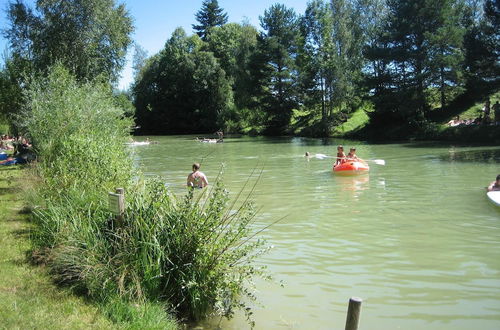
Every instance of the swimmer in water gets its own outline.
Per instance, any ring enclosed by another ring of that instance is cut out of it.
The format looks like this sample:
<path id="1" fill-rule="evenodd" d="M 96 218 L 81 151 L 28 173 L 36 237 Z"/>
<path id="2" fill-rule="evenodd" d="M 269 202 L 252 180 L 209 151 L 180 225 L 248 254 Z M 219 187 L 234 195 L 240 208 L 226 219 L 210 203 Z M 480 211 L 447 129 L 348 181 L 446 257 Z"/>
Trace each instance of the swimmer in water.
<path id="1" fill-rule="evenodd" d="M 496 181 L 494 181 L 487 187 L 487 191 L 500 191 L 500 174 L 496 176 Z"/>
<path id="2" fill-rule="evenodd" d="M 208 181 L 206 176 L 203 172 L 199 171 L 199 170 L 201 166 L 199 163 L 194 163 L 192 166 L 192 173 L 189 174 L 187 178 L 187 186 L 190 188 L 200 188 L 200 189 L 205 187 L 208 186 Z"/>

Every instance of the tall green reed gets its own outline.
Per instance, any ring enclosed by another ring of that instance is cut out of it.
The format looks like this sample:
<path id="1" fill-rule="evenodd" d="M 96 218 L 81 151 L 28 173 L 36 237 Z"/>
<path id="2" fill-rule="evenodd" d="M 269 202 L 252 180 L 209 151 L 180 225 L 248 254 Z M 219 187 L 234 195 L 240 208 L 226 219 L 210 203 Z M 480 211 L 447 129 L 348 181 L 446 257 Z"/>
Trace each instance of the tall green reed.
<path id="1" fill-rule="evenodd" d="M 267 250 L 264 241 L 255 238 L 256 230 L 252 223 L 255 216 L 255 207 L 248 198 L 230 200 L 221 180 L 217 180 L 214 186 L 201 192 L 190 191 L 185 197 L 179 198 L 172 195 L 160 180 L 143 181 L 141 174 L 132 166 L 133 162 L 125 145 L 131 124 L 114 105 L 111 92 L 106 85 L 91 82 L 80 84 L 62 67 L 56 65 L 47 77 L 35 79 L 27 93 L 26 126 L 33 140 L 39 160 L 34 171 L 38 183 L 35 189 L 33 220 L 35 224 L 32 237 L 35 252 L 49 267 L 56 281 L 69 285 L 110 306 L 110 301 L 137 302 L 141 304 L 157 303 L 183 320 L 200 320 L 211 315 L 232 317 L 236 309 L 243 309 L 250 321 L 251 311 L 245 302 L 255 300 L 252 281 L 255 276 L 267 276 L 264 268 L 255 266 L 254 260 Z M 126 188 L 127 207 L 122 224 L 114 223 L 107 207 L 106 193 L 118 186 Z"/>

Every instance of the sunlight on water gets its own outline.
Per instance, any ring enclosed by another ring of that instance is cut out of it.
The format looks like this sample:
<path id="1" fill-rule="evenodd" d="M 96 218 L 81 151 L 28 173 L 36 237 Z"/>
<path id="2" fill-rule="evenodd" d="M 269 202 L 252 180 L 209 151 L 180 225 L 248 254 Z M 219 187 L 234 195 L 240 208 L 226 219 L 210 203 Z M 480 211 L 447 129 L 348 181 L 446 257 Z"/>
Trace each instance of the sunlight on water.
<path id="1" fill-rule="evenodd" d="M 500 147 L 470 147 L 427 144 L 390 144 L 370 145 L 357 143 L 357 154 L 364 159 L 385 159 L 386 167 L 370 163 L 370 174 L 353 177 L 336 177 L 331 170 L 332 159 L 304 158 L 305 151 L 333 156 L 337 142 L 349 146 L 356 142 L 348 141 L 293 138 L 229 138 L 222 144 L 205 144 L 183 137 L 151 137 L 160 144 L 135 147 L 138 161 L 148 176 L 160 175 L 175 193 L 184 194 L 186 178 L 194 161 L 202 162 L 202 171 L 213 181 L 223 163 L 225 167 L 224 182 L 233 195 L 243 187 L 249 176 L 251 185 L 260 177 L 253 197 L 261 209 L 256 226 L 261 228 L 281 217 L 287 216 L 265 232 L 264 236 L 275 248 L 262 259 L 276 279 L 284 282 L 284 289 L 277 283 L 258 282 L 258 296 L 263 306 L 255 306 L 256 329 L 344 329 L 348 297 L 357 296 L 364 298 L 360 329 L 500 329 L 500 209 L 488 202 L 483 188 L 500 173 Z M 220 324 L 225 329 L 248 328 L 243 317 Z"/>

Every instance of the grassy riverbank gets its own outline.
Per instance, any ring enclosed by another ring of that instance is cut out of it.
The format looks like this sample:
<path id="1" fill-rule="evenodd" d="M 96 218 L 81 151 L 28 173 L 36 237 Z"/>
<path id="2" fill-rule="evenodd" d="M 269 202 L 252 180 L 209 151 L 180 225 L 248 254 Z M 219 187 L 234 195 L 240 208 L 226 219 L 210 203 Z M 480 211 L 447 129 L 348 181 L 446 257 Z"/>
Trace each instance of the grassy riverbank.
<path id="1" fill-rule="evenodd" d="M 53 284 L 45 268 L 29 265 L 27 255 L 30 249 L 29 232 L 31 226 L 27 219 L 27 215 L 21 213 L 23 202 L 19 185 L 25 170 L 14 167 L 0 168 L 0 312 L 0 327 L 8 329 L 25 329 L 29 328 L 52 329 L 68 328 L 72 329 L 95 328 L 104 329 L 117 327 L 100 312 L 98 308 L 87 303 L 83 298 L 73 295 L 69 290 L 58 288 Z"/>
<path id="2" fill-rule="evenodd" d="M 184 196 L 173 196 L 160 179 L 145 179 L 139 170 L 133 166 L 133 151 L 126 146 L 132 121 L 116 106 L 108 86 L 98 81 L 80 83 L 63 67 L 56 65 L 47 76 L 35 79 L 27 91 L 27 114 L 23 123 L 32 140 L 38 160 L 23 178 L 29 185 L 26 201 L 33 211 L 30 217 L 30 254 L 47 269 L 52 281 L 89 299 L 116 325 L 138 329 L 174 329 L 178 327 L 175 318 L 183 322 L 198 321 L 215 315 L 230 318 L 238 308 L 243 311 L 252 325 L 251 308 L 246 305 L 248 301 L 255 300 L 253 278 L 258 275 L 268 278 L 263 267 L 254 265 L 253 261 L 268 249 L 263 241 L 256 238 L 251 225 L 256 211 L 249 199 L 229 200 L 229 194 L 219 180 L 199 195 L 192 192 Z M 109 209 L 107 196 L 117 187 L 124 188 L 126 198 L 124 214 L 120 221 L 116 221 Z"/>
<path id="3" fill-rule="evenodd" d="M 376 126 L 370 123 L 369 117 L 366 112 L 359 109 L 351 116 L 347 122 L 337 128 L 332 132 L 332 136 L 349 138 L 362 140 L 379 141 L 409 140 L 428 141 L 469 142 L 475 143 L 494 144 L 500 144 L 500 126 L 490 125 L 462 125 L 451 127 L 446 123 L 451 119 L 459 115 L 461 120 L 469 120 L 474 119 L 483 115 L 482 109 L 484 105 L 484 100 L 489 99 L 492 104 L 500 100 L 500 92 L 493 87 L 491 87 L 485 91 L 474 93 L 470 93 L 459 98 L 444 109 L 435 109 L 428 113 L 425 121 L 418 123 L 402 123 L 396 124 L 389 121 L 383 126 Z M 493 119 L 493 112 L 489 116 Z"/>

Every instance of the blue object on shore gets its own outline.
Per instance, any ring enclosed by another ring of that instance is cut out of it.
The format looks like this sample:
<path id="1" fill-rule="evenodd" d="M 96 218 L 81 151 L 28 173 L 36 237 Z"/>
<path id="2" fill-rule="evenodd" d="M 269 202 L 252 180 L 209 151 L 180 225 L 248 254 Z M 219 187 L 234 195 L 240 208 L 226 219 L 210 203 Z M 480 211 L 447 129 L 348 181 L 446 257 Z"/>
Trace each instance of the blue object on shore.
<path id="1" fill-rule="evenodd" d="M 9 157 L 8 156 L 6 153 L 0 153 L 0 160 L 5 160 Z"/>
<path id="2" fill-rule="evenodd" d="M 11 159 L 13 160 L 10 160 L 6 162 L 0 164 L 1 165 L 6 166 L 10 165 L 14 165 L 18 162 L 17 161 L 16 159 Z"/>

